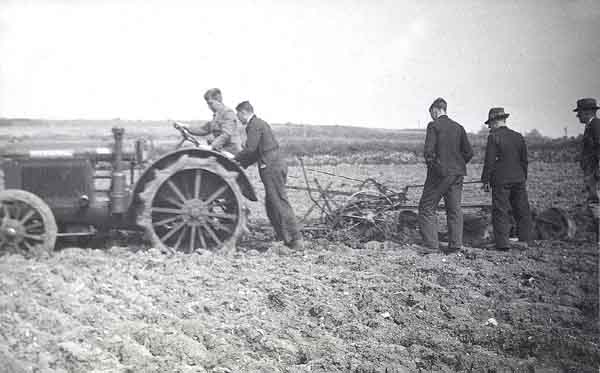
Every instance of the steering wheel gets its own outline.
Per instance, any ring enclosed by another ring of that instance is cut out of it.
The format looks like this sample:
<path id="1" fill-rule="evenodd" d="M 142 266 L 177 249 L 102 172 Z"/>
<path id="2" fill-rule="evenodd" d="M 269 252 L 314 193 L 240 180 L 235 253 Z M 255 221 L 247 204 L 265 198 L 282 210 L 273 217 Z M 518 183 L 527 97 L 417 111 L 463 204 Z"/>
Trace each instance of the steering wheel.
<path id="1" fill-rule="evenodd" d="M 182 126 L 177 122 L 173 122 L 173 127 L 179 131 L 182 137 L 181 141 L 177 144 L 176 148 L 179 148 L 187 141 L 191 142 L 195 147 L 200 148 L 206 150 L 213 150 L 211 147 L 201 143 L 196 137 L 194 137 L 186 126 Z M 234 154 L 224 150 L 218 151 L 227 158 L 231 160 L 234 159 Z"/>
<path id="2" fill-rule="evenodd" d="M 201 145 L 199 141 L 193 136 L 187 127 L 181 125 L 177 122 L 173 122 L 173 127 L 179 131 L 182 137 L 182 139 L 177 146 L 177 148 L 181 147 L 181 145 L 187 141 L 191 142 L 194 146 L 198 147 Z"/>

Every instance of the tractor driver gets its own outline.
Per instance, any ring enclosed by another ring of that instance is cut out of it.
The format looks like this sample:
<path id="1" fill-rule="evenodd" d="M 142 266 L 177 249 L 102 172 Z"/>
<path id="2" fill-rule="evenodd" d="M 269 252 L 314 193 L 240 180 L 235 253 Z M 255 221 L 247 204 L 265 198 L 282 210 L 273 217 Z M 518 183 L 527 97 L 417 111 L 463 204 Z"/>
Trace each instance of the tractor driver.
<path id="1" fill-rule="evenodd" d="M 224 150 L 234 155 L 241 151 L 241 143 L 238 128 L 238 120 L 234 111 L 223 104 L 221 91 L 217 88 L 211 88 L 204 95 L 207 105 L 213 113 L 213 120 L 197 126 L 187 126 L 192 135 L 199 136 L 207 136 L 207 141 L 215 151 L 219 151 Z"/>

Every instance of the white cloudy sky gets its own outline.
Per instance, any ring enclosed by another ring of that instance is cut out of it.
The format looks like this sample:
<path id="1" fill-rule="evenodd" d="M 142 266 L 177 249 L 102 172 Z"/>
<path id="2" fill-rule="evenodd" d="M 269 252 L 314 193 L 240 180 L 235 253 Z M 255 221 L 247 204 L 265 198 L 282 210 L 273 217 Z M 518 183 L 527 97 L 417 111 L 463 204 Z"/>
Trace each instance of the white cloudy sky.
<path id="1" fill-rule="evenodd" d="M 505 106 L 514 127 L 524 132 L 536 127 L 547 135 L 562 135 L 565 126 L 572 135 L 583 131 L 571 112 L 577 98 L 585 96 L 600 97 L 600 0 L 465 1 L 333 0 L 223 0 L 219 1 L 85 0 L 0 0 L 0 117 L 70 118 L 207 119 L 211 115 L 201 96 L 208 87 L 220 87 L 229 106 L 248 98 L 261 116 L 272 122 L 354 125 L 390 128 L 424 127 L 428 120 L 427 107 L 437 95 L 448 99 L 450 115 L 470 130 L 479 129 L 491 106 Z"/>

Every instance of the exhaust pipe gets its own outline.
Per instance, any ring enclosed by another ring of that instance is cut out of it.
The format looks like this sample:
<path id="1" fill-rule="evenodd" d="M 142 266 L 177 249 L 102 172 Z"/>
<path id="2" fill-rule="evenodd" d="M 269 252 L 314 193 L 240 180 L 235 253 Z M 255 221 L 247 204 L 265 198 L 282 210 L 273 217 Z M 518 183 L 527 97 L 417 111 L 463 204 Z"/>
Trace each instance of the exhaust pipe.
<path id="1" fill-rule="evenodd" d="M 111 190 L 110 194 L 111 204 L 111 213 L 116 214 L 120 214 L 125 213 L 127 209 L 129 193 L 126 176 L 122 169 L 123 151 L 123 142 L 124 128 L 113 127 L 112 130 L 114 138 L 113 167 L 111 178 Z"/>

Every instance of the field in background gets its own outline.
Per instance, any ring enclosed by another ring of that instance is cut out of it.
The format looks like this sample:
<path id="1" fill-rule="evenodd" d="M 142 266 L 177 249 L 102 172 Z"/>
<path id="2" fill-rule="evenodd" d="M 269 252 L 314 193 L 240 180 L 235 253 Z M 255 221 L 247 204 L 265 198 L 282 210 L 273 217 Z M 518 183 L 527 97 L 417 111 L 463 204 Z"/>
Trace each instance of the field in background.
<path id="1" fill-rule="evenodd" d="M 398 164 L 417 163 L 422 161 L 422 152 L 425 133 L 424 129 L 396 130 L 340 126 L 322 126 L 291 124 L 274 124 L 273 128 L 279 141 L 291 164 L 297 163 L 295 157 L 300 156 L 305 157 L 310 164 L 332 165 L 344 163 L 383 164 Z M 178 141 L 180 134 L 166 121 L 96 120 L 52 120 L 0 119 L 0 147 L 4 152 L 42 146 L 47 148 L 66 147 L 70 148 L 108 146 L 112 143 L 111 128 L 116 126 L 126 128 L 126 144 L 131 148 L 135 139 L 140 138 L 151 139 L 157 150 L 163 152 L 173 148 Z M 575 138 L 565 139 L 549 139 L 541 137 L 531 137 L 527 139 L 531 160 L 550 162 L 575 162 L 577 157 L 579 140 Z M 474 162 L 481 162 L 486 139 L 486 134 L 469 134 L 475 153 Z M 244 136 L 244 130 L 240 127 L 240 134 Z M 186 123 L 199 123 L 202 121 L 190 121 Z"/>

